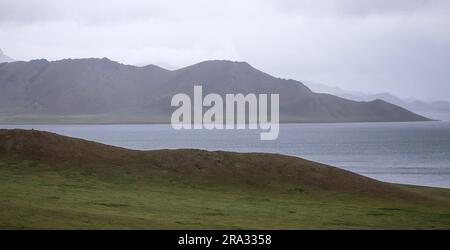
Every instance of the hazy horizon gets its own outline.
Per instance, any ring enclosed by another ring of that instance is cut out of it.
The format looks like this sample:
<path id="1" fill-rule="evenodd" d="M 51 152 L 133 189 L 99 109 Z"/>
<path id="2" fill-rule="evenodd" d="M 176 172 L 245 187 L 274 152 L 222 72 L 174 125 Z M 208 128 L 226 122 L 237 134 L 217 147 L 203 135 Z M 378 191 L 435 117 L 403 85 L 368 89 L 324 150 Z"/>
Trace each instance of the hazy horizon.
<path id="1" fill-rule="evenodd" d="M 86 1 L 53 0 L 42 2 L 34 0 L 24 1 L 0 0 L 0 48 L 8 56 L 18 60 L 78 58 L 105 57 L 121 63 L 140 66 L 148 64 L 155 64 L 164 68 L 175 69 L 203 61 L 217 59 L 248 62 L 253 66 L 274 76 L 321 83 L 349 90 L 370 93 L 388 92 L 402 98 L 414 97 L 428 101 L 441 100 L 450 101 L 450 34 L 446 31 L 450 25 L 450 2 L 444 0 L 354 1 L 349 0 L 331 1 L 288 0 L 274 1 L 226 1 L 213 3 L 204 0 L 186 1 Z"/>

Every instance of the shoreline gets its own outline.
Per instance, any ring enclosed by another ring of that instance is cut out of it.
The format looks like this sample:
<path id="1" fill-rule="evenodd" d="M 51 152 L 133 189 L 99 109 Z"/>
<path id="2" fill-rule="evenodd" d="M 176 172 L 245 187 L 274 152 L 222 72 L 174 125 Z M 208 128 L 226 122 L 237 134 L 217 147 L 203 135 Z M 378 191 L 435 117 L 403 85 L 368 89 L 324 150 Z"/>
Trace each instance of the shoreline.
<path id="1" fill-rule="evenodd" d="M 35 122 L 37 121 L 29 122 L 1 122 L 0 120 L 0 125 L 11 125 L 9 126 L 18 125 L 171 125 L 171 122 Z M 441 122 L 446 123 L 450 122 L 450 121 L 438 120 L 427 120 L 425 121 L 353 121 L 331 122 L 327 122 L 313 121 L 309 122 L 293 121 L 284 122 L 282 121 L 279 123 L 280 125 L 285 124 L 354 124 L 381 124 L 386 123 L 390 124 L 395 123 L 420 123 Z"/>

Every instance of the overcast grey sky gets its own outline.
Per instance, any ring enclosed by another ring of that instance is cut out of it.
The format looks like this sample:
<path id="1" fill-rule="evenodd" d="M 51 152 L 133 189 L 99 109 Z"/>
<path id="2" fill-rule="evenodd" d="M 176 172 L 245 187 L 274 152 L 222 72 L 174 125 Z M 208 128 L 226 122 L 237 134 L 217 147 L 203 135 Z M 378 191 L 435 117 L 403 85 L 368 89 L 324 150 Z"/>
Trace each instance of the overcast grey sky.
<path id="1" fill-rule="evenodd" d="M 176 68 L 211 59 L 224 59 L 245 61 L 266 72 L 276 76 L 323 83 L 351 90 L 369 92 L 390 92 L 401 97 L 418 97 L 425 100 L 450 100 L 450 1 L 446 0 L 233 0 L 179 0 L 94 0 L 0 0 L 0 47 L 7 55 L 20 60 L 43 58 L 54 60 L 65 58 L 103 57 L 129 64 L 141 65 L 152 63 L 167 67 Z"/>

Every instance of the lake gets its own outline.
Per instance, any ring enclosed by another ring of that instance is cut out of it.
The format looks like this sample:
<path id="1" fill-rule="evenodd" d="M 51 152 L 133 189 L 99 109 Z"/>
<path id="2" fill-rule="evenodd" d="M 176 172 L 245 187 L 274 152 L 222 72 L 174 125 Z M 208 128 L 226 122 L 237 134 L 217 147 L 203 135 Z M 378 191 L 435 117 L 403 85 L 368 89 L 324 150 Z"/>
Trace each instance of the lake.
<path id="1" fill-rule="evenodd" d="M 260 130 L 173 130 L 169 124 L 133 125 L 0 125 L 0 128 L 20 128 L 42 130 L 128 148 L 145 150 L 169 148 L 195 148 L 211 150 L 221 150 L 243 152 L 263 152 L 278 153 L 296 156 L 332 165 L 383 181 L 410 184 L 450 188 L 450 122 L 410 122 L 406 123 L 350 123 L 328 124 L 281 124 L 279 139 L 272 141 L 259 141 Z"/>

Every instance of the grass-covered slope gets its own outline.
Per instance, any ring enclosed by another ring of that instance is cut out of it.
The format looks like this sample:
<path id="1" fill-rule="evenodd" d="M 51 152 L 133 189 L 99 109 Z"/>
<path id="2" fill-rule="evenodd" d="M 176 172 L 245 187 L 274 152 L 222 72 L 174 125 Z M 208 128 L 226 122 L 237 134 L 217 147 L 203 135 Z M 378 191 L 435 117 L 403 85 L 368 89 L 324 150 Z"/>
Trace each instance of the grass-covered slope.
<path id="1" fill-rule="evenodd" d="M 226 228 L 450 228 L 450 190 L 403 186 L 384 183 L 336 168 L 298 158 L 273 154 L 214 152 L 191 150 L 134 151 L 40 131 L 0 130 L 0 224 L 0 228 Z"/>

